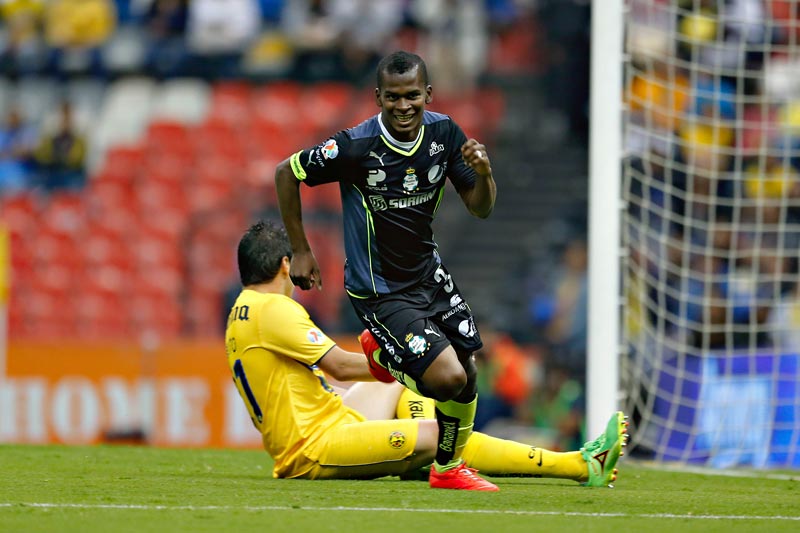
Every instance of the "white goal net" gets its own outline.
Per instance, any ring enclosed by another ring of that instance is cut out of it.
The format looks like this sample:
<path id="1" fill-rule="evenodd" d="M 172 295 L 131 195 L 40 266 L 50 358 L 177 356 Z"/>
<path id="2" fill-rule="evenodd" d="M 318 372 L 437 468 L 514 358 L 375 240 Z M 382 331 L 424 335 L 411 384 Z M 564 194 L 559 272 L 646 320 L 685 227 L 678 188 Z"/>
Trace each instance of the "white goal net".
<path id="1" fill-rule="evenodd" d="M 797 266 L 800 255 L 800 0 L 629 0 L 625 1 L 623 72 L 624 78 L 621 252 L 622 346 L 620 373 L 623 409 L 632 417 L 632 450 L 660 460 L 719 467 L 739 466 L 800 468 L 800 286 Z"/>

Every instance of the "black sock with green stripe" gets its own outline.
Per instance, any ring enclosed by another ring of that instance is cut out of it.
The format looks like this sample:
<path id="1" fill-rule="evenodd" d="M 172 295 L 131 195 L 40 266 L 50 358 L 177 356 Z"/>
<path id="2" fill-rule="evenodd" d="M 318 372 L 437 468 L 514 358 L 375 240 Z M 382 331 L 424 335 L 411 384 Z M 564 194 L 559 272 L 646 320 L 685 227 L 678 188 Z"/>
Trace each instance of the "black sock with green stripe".
<path id="1" fill-rule="evenodd" d="M 460 403 L 453 400 L 444 402 L 436 401 L 435 406 L 436 419 L 439 429 L 439 435 L 434 465 L 437 471 L 442 472 L 458 466 L 461 461 L 462 452 L 472 432 L 477 404 L 477 395 L 468 403 Z"/>

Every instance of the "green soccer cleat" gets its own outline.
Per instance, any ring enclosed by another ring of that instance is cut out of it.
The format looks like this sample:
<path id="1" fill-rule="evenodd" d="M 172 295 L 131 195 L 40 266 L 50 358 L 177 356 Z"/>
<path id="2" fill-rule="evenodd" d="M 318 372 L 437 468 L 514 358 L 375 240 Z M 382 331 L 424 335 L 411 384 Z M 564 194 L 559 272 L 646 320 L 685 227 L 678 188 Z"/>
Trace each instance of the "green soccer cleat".
<path id="1" fill-rule="evenodd" d="M 582 483 L 584 486 L 599 487 L 607 486 L 613 488 L 612 482 L 616 481 L 617 473 L 616 465 L 620 456 L 624 455 L 623 447 L 627 445 L 627 429 L 628 425 L 627 418 L 622 412 L 618 411 L 612 415 L 603 434 L 594 440 L 586 442 L 580 451 L 588 467 L 588 480 Z"/>

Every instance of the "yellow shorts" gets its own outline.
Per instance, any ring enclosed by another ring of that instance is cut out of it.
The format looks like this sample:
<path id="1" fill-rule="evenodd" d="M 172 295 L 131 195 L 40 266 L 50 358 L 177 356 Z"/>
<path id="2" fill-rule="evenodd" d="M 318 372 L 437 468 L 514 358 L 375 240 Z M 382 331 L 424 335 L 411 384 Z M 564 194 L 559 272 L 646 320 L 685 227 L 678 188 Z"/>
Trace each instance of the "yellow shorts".
<path id="1" fill-rule="evenodd" d="M 298 470 L 304 473 L 297 476 L 287 475 L 284 477 L 298 477 L 309 479 L 373 478 L 388 475 L 398 475 L 406 472 L 409 468 L 409 460 L 413 455 L 418 436 L 418 422 L 410 419 L 395 419 L 347 423 L 328 430 L 323 438 L 314 445 L 319 459 L 313 463 L 308 471 L 308 463 Z"/>

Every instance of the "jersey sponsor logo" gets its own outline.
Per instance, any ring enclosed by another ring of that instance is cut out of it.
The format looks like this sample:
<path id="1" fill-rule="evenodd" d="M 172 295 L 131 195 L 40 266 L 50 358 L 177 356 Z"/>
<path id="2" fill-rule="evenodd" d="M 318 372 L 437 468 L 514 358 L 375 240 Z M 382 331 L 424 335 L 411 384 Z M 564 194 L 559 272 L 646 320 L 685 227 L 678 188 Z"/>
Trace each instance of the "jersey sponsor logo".
<path id="1" fill-rule="evenodd" d="M 311 328 L 307 333 L 307 339 L 313 344 L 322 344 L 325 340 L 325 336 L 322 331 L 316 328 Z"/>
<path id="2" fill-rule="evenodd" d="M 459 312 L 467 310 L 467 305 L 465 302 L 461 302 L 450 310 L 445 313 L 441 315 L 441 320 L 443 321 L 458 313 Z"/>
<path id="3" fill-rule="evenodd" d="M 376 152 L 372 151 L 370 151 L 369 156 L 374 158 L 378 160 L 381 166 L 384 166 L 382 159 L 387 153 L 385 152 L 379 156 Z"/>
<path id="4" fill-rule="evenodd" d="M 435 191 L 431 191 L 425 193 L 405 198 L 388 199 L 388 204 L 384 197 L 379 195 L 370 195 L 368 198 L 373 211 L 382 211 L 391 208 L 397 208 L 401 209 L 418 205 L 428 202 L 435 196 Z"/>
<path id="5" fill-rule="evenodd" d="M 388 205 L 383 197 L 379 195 L 370 195 L 369 198 L 370 204 L 374 211 L 382 211 L 388 209 Z"/>
<path id="6" fill-rule="evenodd" d="M 477 332 L 473 321 L 471 317 L 467 319 L 460 322 L 458 328 L 459 332 L 465 337 L 470 338 L 474 336 Z"/>
<path id="7" fill-rule="evenodd" d="M 403 188 L 407 193 L 411 193 L 417 191 L 419 183 L 416 173 L 415 168 L 408 168 L 406 171 L 406 175 L 403 180 Z"/>
<path id="8" fill-rule="evenodd" d="M 324 159 L 332 159 L 336 158 L 339 152 L 339 149 L 335 139 L 328 139 L 323 145 L 321 149 Z"/>
<path id="9" fill-rule="evenodd" d="M 446 165 L 439 165 L 437 164 L 430 168 L 427 175 L 428 177 L 428 181 L 432 184 L 439 182 L 444 175 L 444 172 Z"/>
<path id="10" fill-rule="evenodd" d="M 406 198 L 390 199 L 388 203 L 390 208 L 404 208 L 419 205 L 429 201 L 435 196 L 435 190 L 418 195 L 412 196 Z"/>
<path id="11" fill-rule="evenodd" d="M 447 452 L 451 452 L 453 451 L 456 438 L 458 431 L 456 422 L 449 420 L 443 420 L 441 424 L 443 428 L 442 437 L 439 448 Z"/>
<path id="12" fill-rule="evenodd" d="M 389 188 L 385 186 L 378 186 L 378 183 L 383 182 L 386 178 L 386 173 L 381 169 L 370 169 L 368 172 L 367 183 L 367 187 L 373 190 L 377 190 L 384 191 Z"/>
<path id="13" fill-rule="evenodd" d="M 398 449 L 402 448 L 406 442 L 406 437 L 401 431 L 395 431 L 390 434 L 389 439 L 389 444 L 391 448 Z"/>
<path id="14" fill-rule="evenodd" d="M 408 405 L 409 411 L 412 419 L 423 418 L 425 417 L 425 412 L 423 400 L 409 400 Z"/>
<path id="15" fill-rule="evenodd" d="M 444 151 L 445 147 L 443 144 L 438 144 L 434 141 L 432 141 L 429 151 L 429 155 L 432 156 L 443 151 Z"/>

